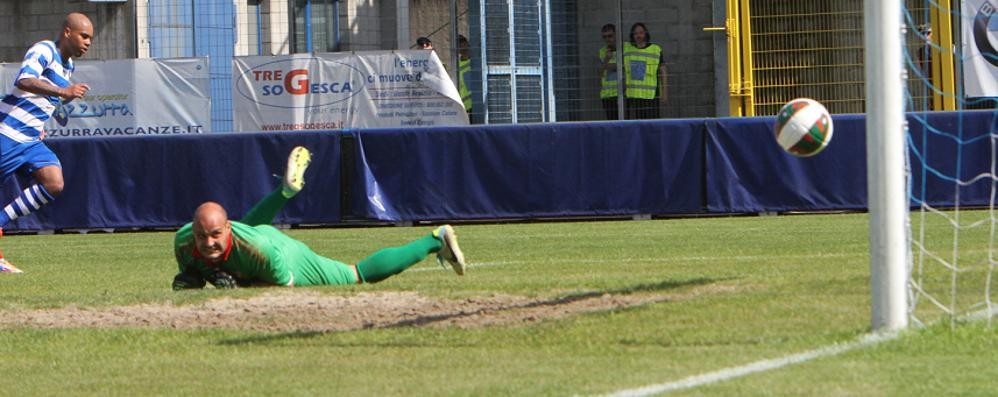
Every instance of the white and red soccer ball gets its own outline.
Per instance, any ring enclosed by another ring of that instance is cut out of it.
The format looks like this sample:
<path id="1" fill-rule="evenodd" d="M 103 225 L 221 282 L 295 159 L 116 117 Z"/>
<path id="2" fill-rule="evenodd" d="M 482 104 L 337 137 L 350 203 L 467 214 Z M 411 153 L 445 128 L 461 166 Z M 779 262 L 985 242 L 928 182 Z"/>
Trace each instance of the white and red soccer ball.
<path id="1" fill-rule="evenodd" d="M 817 101 L 806 98 L 797 98 L 784 105 L 777 115 L 774 130 L 777 143 L 788 153 L 800 157 L 808 157 L 813 156 L 825 149 L 833 136 L 833 126 L 831 116 L 825 107 Z"/>

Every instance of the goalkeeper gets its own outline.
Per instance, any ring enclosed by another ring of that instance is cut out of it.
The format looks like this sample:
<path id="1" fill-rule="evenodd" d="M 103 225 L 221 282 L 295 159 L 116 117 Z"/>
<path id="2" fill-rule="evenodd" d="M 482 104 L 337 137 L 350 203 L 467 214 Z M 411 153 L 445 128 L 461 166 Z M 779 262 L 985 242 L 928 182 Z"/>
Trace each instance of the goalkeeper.
<path id="1" fill-rule="evenodd" d="M 303 147 L 296 147 L 290 154 L 283 184 L 254 206 L 246 216 L 239 221 L 230 221 L 224 208 L 215 202 L 206 202 L 197 208 L 192 222 L 179 229 L 175 237 L 175 254 L 180 273 L 175 276 L 172 286 L 174 290 L 202 288 L 209 282 L 217 288 L 233 288 L 257 284 L 285 286 L 336 285 L 378 282 L 402 271 L 426 258 L 431 253 L 436 253 L 439 264 L 449 263 L 458 275 L 464 275 L 465 262 L 452 226 L 441 226 L 428 235 L 403 246 L 381 249 L 353 266 L 318 255 L 304 244 L 292 238 L 270 225 L 274 217 L 287 201 L 300 191 L 304 184 L 303 175 L 311 159 L 311 153 Z"/>

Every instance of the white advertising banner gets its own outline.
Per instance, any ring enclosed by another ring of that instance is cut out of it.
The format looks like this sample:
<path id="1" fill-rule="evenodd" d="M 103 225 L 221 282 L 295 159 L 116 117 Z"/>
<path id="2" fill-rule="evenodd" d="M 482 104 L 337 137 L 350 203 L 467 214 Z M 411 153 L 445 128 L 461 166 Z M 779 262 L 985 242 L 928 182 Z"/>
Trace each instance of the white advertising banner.
<path id="1" fill-rule="evenodd" d="M 282 56 L 257 56 L 235 57 L 233 63 L 233 123 L 235 131 L 329 130 L 347 128 L 408 127 L 455 125 L 468 125 L 468 118 L 458 92 L 435 52 L 424 50 L 382 51 L 345 53 L 298 54 Z"/>
<path id="2" fill-rule="evenodd" d="M 71 82 L 89 84 L 90 90 L 86 96 L 60 106 L 45 126 L 47 138 L 99 136 L 137 136 L 211 132 L 211 112 L 210 83 L 207 57 L 166 59 L 130 59 L 99 61 L 77 60 Z M 21 64 L 2 64 L 2 79 L 5 94 L 11 90 Z"/>
<path id="3" fill-rule="evenodd" d="M 962 28 L 964 91 L 966 97 L 998 97 L 998 49 L 998 17 L 995 13 L 996 7 L 994 0 L 965 0 L 962 4 Z"/>

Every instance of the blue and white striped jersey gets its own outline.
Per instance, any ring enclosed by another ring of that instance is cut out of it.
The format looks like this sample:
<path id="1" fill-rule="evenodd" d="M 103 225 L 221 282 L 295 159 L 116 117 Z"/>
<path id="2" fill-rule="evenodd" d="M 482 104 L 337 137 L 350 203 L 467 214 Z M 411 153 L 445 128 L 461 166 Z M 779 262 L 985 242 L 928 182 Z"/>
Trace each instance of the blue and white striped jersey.
<path id="1" fill-rule="evenodd" d="M 65 88 L 71 85 L 70 78 L 75 66 L 71 58 L 63 60 L 54 41 L 45 40 L 34 44 L 27 52 L 11 93 L 5 96 L 0 104 L 0 134 L 19 142 L 26 142 L 38 140 L 45 124 L 62 99 L 54 96 L 44 96 L 24 91 L 16 87 L 16 82 L 26 78 L 37 78 L 56 86 Z"/>

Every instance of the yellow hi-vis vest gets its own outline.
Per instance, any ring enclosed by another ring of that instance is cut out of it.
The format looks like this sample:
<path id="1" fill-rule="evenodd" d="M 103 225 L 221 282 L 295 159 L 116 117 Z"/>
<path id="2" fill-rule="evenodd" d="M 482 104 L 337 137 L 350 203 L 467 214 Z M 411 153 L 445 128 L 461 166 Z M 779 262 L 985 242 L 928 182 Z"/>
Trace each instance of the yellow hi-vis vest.
<path id="1" fill-rule="evenodd" d="M 658 70 L 661 58 L 662 48 L 655 44 L 649 44 L 646 48 L 640 49 L 629 43 L 625 43 L 624 62 L 626 74 L 625 87 L 626 85 L 625 94 L 627 98 L 648 99 L 653 99 L 656 97 L 658 82 Z"/>
<path id="2" fill-rule="evenodd" d="M 607 69 L 601 72 L 601 86 L 600 97 L 601 99 L 610 98 L 616 98 L 618 95 L 618 86 L 616 62 L 616 55 L 607 61 Z M 606 57 L 606 55 L 609 50 L 606 45 L 599 50 L 599 59 L 601 63 Z"/>
<path id="3" fill-rule="evenodd" d="M 459 69 L 458 73 L 459 81 L 459 93 L 462 98 L 464 106 L 467 112 L 472 111 L 472 99 L 470 91 L 467 86 L 465 75 L 471 71 L 471 61 L 469 59 L 459 61 Z"/>

